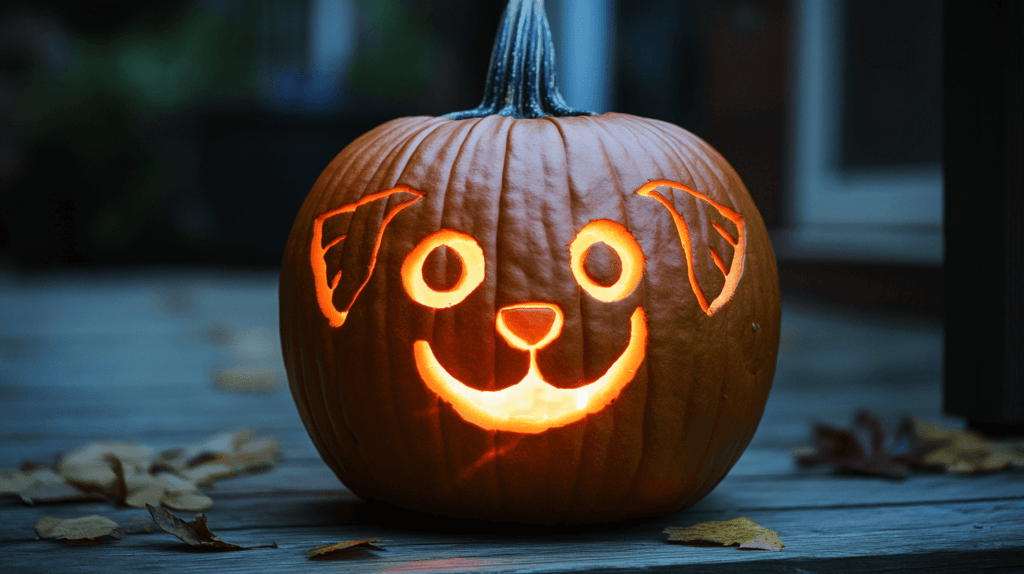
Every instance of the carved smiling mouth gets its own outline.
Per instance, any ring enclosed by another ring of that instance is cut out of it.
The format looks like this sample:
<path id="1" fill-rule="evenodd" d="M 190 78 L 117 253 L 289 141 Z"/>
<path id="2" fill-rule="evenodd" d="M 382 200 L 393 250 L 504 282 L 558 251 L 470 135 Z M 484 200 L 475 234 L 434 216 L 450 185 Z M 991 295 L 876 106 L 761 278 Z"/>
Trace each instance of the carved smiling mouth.
<path id="1" fill-rule="evenodd" d="M 499 391 L 481 391 L 469 387 L 451 375 L 437 360 L 429 342 L 422 340 L 414 342 L 414 355 L 418 371 L 425 384 L 442 399 L 450 403 L 462 418 L 485 429 L 534 434 L 581 420 L 589 414 L 599 412 L 618 397 L 623 388 L 633 379 L 646 354 L 647 331 L 646 316 L 642 307 L 638 307 L 631 316 L 629 342 L 622 353 L 597 380 L 578 388 L 564 389 L 555 387 L 545 381 L 537 365 L 536 352 L 559 336 L 563 321 L 562 313 L 557 306 L 541 303 L 528 303 L 502 308 L 496 318 L 498 331 L 512 347 L 530 352 L 529 372 L 516 384 Z"/>

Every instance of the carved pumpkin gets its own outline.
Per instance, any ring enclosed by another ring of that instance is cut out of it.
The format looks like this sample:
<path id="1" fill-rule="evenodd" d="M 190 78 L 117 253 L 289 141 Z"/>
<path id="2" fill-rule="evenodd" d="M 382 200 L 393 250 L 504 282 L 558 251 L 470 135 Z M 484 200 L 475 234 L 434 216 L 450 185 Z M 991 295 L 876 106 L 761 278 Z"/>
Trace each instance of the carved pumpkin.
<path id="1" fill-rule="evenodd" d="M 494 49 L 484 105 L 444 117 L 399 118 L 374 129 L 345 148 L 322 173 L 300 210 L 289 239 L 280 277 L 281 337 L 290 386 L 300 414 L 320 454 L 348 488 L 361 497 L 443 515 L 529 522 L 596 522 L 668 513 L 698 501 L 724 477 L 754 435 L 769 393 L 778 347 L 780 312 L 776 265 L 765 227 L 743 183 L 725 160 L 702 140 L 675 125 L 621 114 L 592 115 L 568 109 L 554 86 L 553 55 L 542 1 L 511 1 Z"/>

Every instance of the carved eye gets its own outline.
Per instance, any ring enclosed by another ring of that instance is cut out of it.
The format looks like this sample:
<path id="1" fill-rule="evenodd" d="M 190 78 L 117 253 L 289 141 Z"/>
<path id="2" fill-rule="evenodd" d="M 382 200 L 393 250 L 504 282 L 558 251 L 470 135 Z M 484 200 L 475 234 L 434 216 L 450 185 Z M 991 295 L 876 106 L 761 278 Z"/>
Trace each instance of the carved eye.
<path id="1" fill-rule="evenodd" d="M 632 293 L 641 279 L 644 266 L 644 256 L 640 247 L 633 235 L 621 224 L 608 220 L 594 220 L 586 225 L 577 235 L 570 245 L 570 265 L 575 279 L 588 294 L 601 302 L 612 302 L 620 300 Z M 601 242 L 612 250 L 618 258 L 621 265 L 621 270 L 615 282 L 607 286 L 599 283 L 588 273 L 585 267 L 586 258 L 591 247 Z"/>
<path id="2" fill-rule="evenodd" d="M 485 275 L 485 263 L 484 254 L 477 241 L 467 234 L 445 229 L 427 236 L 408 254 L 403 263 L 401 271 L 402 280 L 406 291 L 413 300 L 425 306 L 437 309 L 448 308 L 461 302 L 482 283 Z M 426 282 L 423 272 L 424 264 L 431 252 L 442 247 L 448 247 L 448 253 L 454 253 L 461 261 L 461 274 L 450 289 L 438 290 L 432 287 Z"/>

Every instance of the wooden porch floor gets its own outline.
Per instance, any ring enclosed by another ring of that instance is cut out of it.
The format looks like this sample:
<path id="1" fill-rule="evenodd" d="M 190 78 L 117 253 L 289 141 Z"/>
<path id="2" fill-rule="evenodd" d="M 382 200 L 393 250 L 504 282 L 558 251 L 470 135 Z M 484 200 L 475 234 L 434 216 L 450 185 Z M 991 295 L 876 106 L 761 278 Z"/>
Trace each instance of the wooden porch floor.
<path id="1" fill-rule="evenodd" d="M 0 572 L 218 571 L 223 572 L 415 572 L 426 571 L 529 572 L 593 571 L 803 572 L 929 570 L 941 572 L 1024 571 L 1024 472 L 1009 472 L 969 477 L 919 473 L 904 481 L 834 475 L 825 470 L 801 471 L 794 464 L 791 449 L 808 444 L 813 419 L 846 426 L 855 410 L 864 406 L 886 416 L 910 413 L 951 426 L 963 424 L 941 414 L 941 324 L 863 316 L 789 299 L 784 302 L 782 345 L 774 388 L 756 437 L 728 477 L 703 501 L 684 511 L 656 520 L 589 530 L 557 531 L 462 524 L 372 507 L 351 496 L 323 464 L 304 431 L 285 384 L 271 394 L 240 394 L 215 389 L 212 372 L 243 360 L 280 368 L 279 353 L 259 348 L 261 341 L 277 339 L 276 274 L 176 271 L 157 271 L 128 274 L 66 274 L 32 277 L 0 275 L 0 468 L 15 468 L 24 460 L 45 460 L 94 440 L 133 440 L 159 449 L 185 444 L 244 425 L 282 440 L 282 462 L 268 472 L 219 481 L 208 491 L 215 504 L 206 513 L 213 532 L 239 545 L 276 542 L 279 548 L 224 553 L 196 552 L 163 532 L 85 547 L 37 540 L 32 527 L 40 516 L 74 517 L 98 514 L 122 523 L 140 511 L 93 502 L 27 506 L 12 498 L 0 500 Z M 775 553 L 666 544 L 663 528 L 744 516 L 778 532 L 787 547 Z M 362 538 L 383 538 L 386 551 L 359 550 L 336 560 L 307 561 L 306 549 L 325 543 Z M 219 324 L 234 333 L 257 333 L 249 349 L 211 344 L 210 328 Z"/>

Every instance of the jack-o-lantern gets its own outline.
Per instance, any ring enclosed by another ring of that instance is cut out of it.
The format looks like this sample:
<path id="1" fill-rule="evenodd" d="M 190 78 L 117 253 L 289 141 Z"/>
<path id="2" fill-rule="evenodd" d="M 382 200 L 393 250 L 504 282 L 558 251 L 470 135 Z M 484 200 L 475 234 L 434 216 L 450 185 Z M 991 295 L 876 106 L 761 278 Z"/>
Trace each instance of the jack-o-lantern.
<path id="1" fill-rule="evenodd" d="M 612 113 L 596 116 L 568 109 L 555 88 L 550 35 L 541 0 L 511 0 L 496 41 L 484 102 L 479 108 L 443 117 L 402 118 L 383 124 L 346 147 L 322 173 L 299 212 L 287 246 L 280 279 L 281 337 L 288 378 L 300 414 L 320 454 L 348 488 L 361 497 L 449 516 L 533 522 L 595 522 L 668 513 L 701 499 L 725 476 L 753 436 L 768 398 L 778 350 L 780 311 L 776 264 L 765 227 L 740 178 L 722 157 L 694 134 L 664 122 Z"/>

